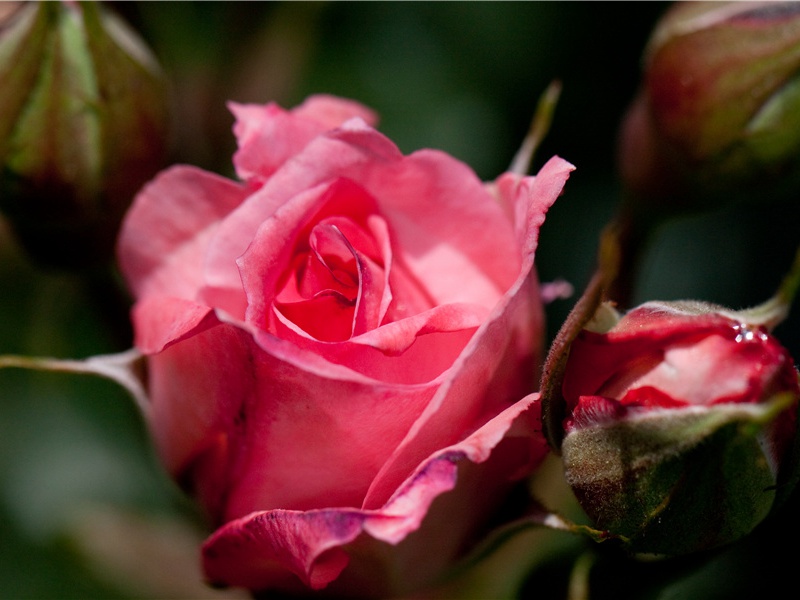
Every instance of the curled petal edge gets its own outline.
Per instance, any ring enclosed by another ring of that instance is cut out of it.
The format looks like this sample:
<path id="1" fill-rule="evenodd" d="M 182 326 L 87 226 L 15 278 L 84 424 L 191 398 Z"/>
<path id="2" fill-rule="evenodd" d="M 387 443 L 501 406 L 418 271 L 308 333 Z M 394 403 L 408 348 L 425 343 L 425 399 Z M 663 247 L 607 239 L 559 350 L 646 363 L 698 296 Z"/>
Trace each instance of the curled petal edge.
<path id="1" fill-rule="evenodd" d="M 421 526 L 431 504 L 438 496 L 453 489 L 457 484 L 459 462 L 466 459 L 474 463 L 484 462 L 509 431 L 516 419 L 539 400 L 538 394 L 531 394 L 505 410 L 461 442 L 436 452 L 421 464 L 382 508 L 373 510 L 353 508 L 329 508 L 301 511 L 279 509 L 255 512 L 227 523 L 208 538 L 202 548 L 203 569 L 209 582 L 218 587 L 236 586 L 254 590 L 265 590 L 286 579 L 291 572 L 310 588 L 320 590 L 336 579 L 349 563 L 349 557 L 344 547 L 364 533 L 378 540 L 395 545 Z"/>

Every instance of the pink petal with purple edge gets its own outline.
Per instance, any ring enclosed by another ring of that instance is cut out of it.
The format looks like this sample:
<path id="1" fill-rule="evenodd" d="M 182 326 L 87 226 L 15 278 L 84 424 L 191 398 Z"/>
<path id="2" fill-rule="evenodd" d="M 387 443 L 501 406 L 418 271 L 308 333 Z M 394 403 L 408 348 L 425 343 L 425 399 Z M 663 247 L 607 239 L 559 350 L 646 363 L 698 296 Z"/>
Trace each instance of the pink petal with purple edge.
<path id="1" fill-rule="evenodd" d="M 118 245 L 118 252 L 120 267 L 134 295 L 139 298 L 151 293 L 175 296 L 194 301 L 203 283 L 203 256 L 211 236 L 218 223 L 243 201 L 248 192 L 239 184 L 191 166 L 176 166 L 162 172 L 138 194 L 122 225 Z"/>
<path id="2" fill-rule="evenodd" d="M 505 409 L 509 403 L 527 394 L 534 388 L 542 335 L 543 317 L 541 304 L 535 301 L 538 296 L 535 278 L 532 274 L 511 288 L 510 297 L 504 300 L 474 335 L 453 365 L 436 394 L 375 478 L 365 500 L 365 507 L 381 506 L 406 475 L 425 457 L 443 445 L 453 444 L 467 432 L 472 431 Z"/>
<path id="3" fill-rule="evenodd" d="M 526 178 L 525 186 L 515 186 L 517 212 L 527 225 L 523 239 L 522 268 L 517 279 L 473 337 L 454 365 L 446 381 L 372 484 L 365 506 L 381 505 L 389 491 L 396 488 L 398 481 L 425 455 L 433 451 L 442 441 L 442 436 L 452 436 L 475 426 L 505 408 L 506 403 L 529 392 L 534 384 L 540 359 L 544 322 L 543 310 L 538 291 L 538 283 L 533 267 L 539 228 L 546 212 L 558 197 L 573 167 L 565 161 L 555 158 L 549 161 L 535 178 Z"/>
<path id="4" fill-rule="evenodd" d="M 207 540 L 203 547 L 203 561 L 206 578 L 212 585 L 222 587 L 234 586 L 255 590 L 269 589 L 281 585 L 286 578 L 287 571 L 294 574 L 312 589 L 321 589 L 338 577 L 349 561 L 347 554 L 339 547 L 352 541 L 360 534 L 363 515 L 342 510 L 319 510 L 304 512 L 276 510 L 267 512 L 259 512 L 226 524 Z"/>
<path id="5" fill-rule="evenodd" d="M 510 407 L 462 442 L 438 451 L 426 459 L 400 487 L 384 506 L 376 510 L 360 510 L 352 508 L 329 508 L 302 512 L 282 510 L 256 512 L 226 524 L 214 533 L 203 545 L 203 565 L 208 580 L 216 585 L 244 587 L 253 590 L 266 590 L 287 585 L 285 572 L 293 573 L 312 589 L 321 589 L 337 578 L 350 562 L 345 548 L 363 533 L 383 542 L 396 545 L 421 526 L 434 499 L 457 486 L 459 465 L 464 459 L 474 463 L 484 463 L 508 433 L 517 418 L 538 401 L 538 395 L 531 395 Z M 507 477 L 520 467 L 518 463 L 499 470 Z M 545 453 L 536 457 L 518 455 L 521 463 L 541 460 Z M 469 496 L 461 499 L 468 505 L 472 498 L 473 490 L 468 490 Z"/>

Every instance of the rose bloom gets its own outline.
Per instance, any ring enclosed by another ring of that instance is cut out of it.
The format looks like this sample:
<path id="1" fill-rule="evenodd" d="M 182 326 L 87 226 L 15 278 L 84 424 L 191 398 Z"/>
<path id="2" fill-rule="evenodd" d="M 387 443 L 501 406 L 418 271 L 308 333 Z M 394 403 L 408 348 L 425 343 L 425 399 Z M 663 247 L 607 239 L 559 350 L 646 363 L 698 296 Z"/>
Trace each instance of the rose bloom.
<path id="1" fill-rule="evenodd" d="M 296 108 L 232 104 L 238 150 L 232 159 L 241 183 L 185 165 L 165 170 L 140 192 L 124 222 L 118 248 L 120 266 L 136 300 L 132 313 L 136 347 L 148 357 L 151 431 L 159 454 L 172 476 L 201 500 L 218 529 L 203 545 L 203 566 L 209 583 L 258 591 L 320 589 L 339 595 L 387 596 L 432 583 L 460 554 L 503 499 L 512 481 L 530 472 L 548 451 L 540 433 L 538 396 L 532 392 L 542 351 L 543 309 L 533 262 L 539 228 L 573 167 L 553 157 L 535 178 L 508 173 L 485 186 L 466 165 L 441 152 L 425 149 L 406 156 L 374 128 L 375 114 L 354 101 L 315 95 Z"/>
<path id="2" fill-rule="evenodd" d="M 572 344 L 562 387 L 568 410 L 562 449 L 567 479 L 584 509 L 600 528 L 628 538 L 636 551 L 677 554 L 714 547 L 735 540 L 751 530 L 791 489 L 797 474 L 797 446 L 798 374 L 789 352 L 763 327 L 743 322 L 735 312 L 697 302 L 649 302 L 634 309 L 615 322 L 613 317 L 602 332 L 583 330 Z"/>

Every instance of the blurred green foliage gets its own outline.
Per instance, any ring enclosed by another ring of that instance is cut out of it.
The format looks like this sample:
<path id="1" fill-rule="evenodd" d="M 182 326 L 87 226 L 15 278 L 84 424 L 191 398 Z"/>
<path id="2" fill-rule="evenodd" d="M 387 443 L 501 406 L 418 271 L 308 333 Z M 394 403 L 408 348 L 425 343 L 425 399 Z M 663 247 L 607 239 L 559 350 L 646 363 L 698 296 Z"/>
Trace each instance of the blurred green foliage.
<path id="1" fill-rule="evenodd" d="M 327 92 L 357 99 L 380 112 L 380 128 L 407 153 L 424 146 L 442 149 L 469 163 L 483 179 L 492 179 L 509 165 L 527 130 L 538 97 L 553 79 L 561 80 L 563 88 L 550 133 L 538 153 L 534 170 L 553 153 L 578 166 L 543 228 L 537 258 L 542 281 L 565 278 L 580 292 L 593 268 L 598 232 L 613 214 L 620 193 L 614 161 L 617 126 L 638 85 L 641 53 L 653 25 L 668 4 L 660 2 L 287 2 L 184 2 L 111 2 L 148 41 L 171 79 L 176 118 L 171 162 L 188 162 L 231 176 L 232 118 L 224 102 L 277 102 L 289 108 L 311 93 Z M 140 418 L 122 390 L 107 382 L 84 377 L 0 370 L 0 598 L 161 598 L 144 571 L 127 583 L 92 568 L 70 536 L 80 512 L 96 505 L 196 523 L 202 537 L 202 521 L 156 464 Z M 764 197 L 664 225 L 645 258 L 637 299 L 695 298 L 739 308 L 761 302 L 771 294 L 790 263 L 800 235 L 799 202 Z M 29 263 L 0 221 L 0 352 L 73 358 L 124 350 L 132 344 L 124 317 L 126 299 L 105 296 L 114 283 L 92 274 L 43 271 Z M 713 556 L 637 566 L 603 545 L 594 575 L 595 598 L 750 598 L 791 585 L 793 560 L 780 544 L 791 547 L 796 533 L 796 493 L 783 513 L 762 526 L 744 542 Z M 563 599 L 576 544 L 541 560 L 524 588 L 524 597 Z M 794 315 L 775 332 L 796 356 L 800 356 L 800 320 Z M 572 300 L 559 300 L 549 307 L 551 334 L 571 308 Z"/>

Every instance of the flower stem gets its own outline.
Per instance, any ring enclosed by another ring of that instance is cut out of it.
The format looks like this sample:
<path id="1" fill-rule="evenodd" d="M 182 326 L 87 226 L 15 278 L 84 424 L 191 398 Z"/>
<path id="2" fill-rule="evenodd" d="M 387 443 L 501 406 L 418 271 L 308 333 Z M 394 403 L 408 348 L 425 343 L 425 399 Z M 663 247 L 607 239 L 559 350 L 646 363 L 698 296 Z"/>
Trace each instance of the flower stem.
<path id="1" fill-rule="evenodd" d="M 144 367 L 143 356 L 134 348 L 121 353 L 105 355 L 99 355 L 77 360 L 46 357 L 30 357 L 15 355 L 0 355 L 0 368 L 17 368 L 41 371 L 86 374 L 100 376 L 113 381 L 120 385 L 128 391 L 145 419 L 149 419 L 150 411 L 150 402 L 143 382 L 142 371 Z"/>

